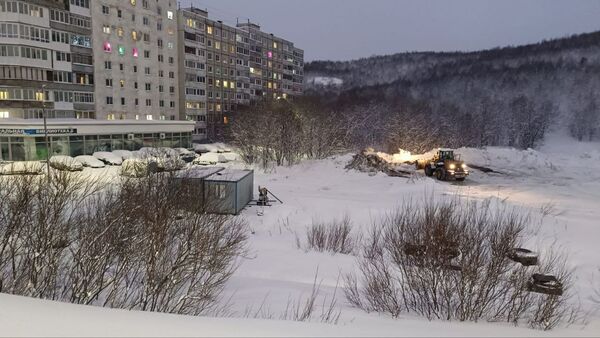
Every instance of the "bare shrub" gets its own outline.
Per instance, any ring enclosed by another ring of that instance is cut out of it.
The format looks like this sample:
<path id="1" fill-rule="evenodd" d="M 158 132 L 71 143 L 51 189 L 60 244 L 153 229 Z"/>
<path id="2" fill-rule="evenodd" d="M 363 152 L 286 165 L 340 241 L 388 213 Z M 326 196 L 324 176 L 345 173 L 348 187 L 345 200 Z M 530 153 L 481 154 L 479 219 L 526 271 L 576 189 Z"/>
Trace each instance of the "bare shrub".
<path id="1" fill-rule="evenodd" d="M 318 269 L 315 276 L 310 294 L 306 297 L 300 294 L 296 299 L 288 298 L 285 309 L 278 316 L 265 306 L 267 298 L 266 296 L 257 309 L 250 307 L 245 310 L 242 316 L 245 318 L 264 319 L 274 319 L 304 322 L 316 321 L 329 324 L 338 324 L 341 315 L 341 311 L 337 305 L 337 292 L 339 284 L 339 278 L 335 287 L 333 295 L 329 298 L 325 296 L 321 298 L 322 302 L 319 306 L 319 301 L 322 285 L 318 280 Z"/>
<path id="2" fill-rule="evenodd" d="M 123 179 L 106 187 L 74 173 L 53 171 L 49 183 L 42 177 L 25 176 L 3 179 L 0 185 L 0 196 L 4 202 L 0 206 L 0 291 L 14 294 L 86 304 L 121 308 L 195 315 L 217 310 L 215 306 L 225 284 L 235 270 L 237 258 L 245 252 L 246 227 L 243 221 L 226 216 L 205 213 L 205 205 L 193 209 L 179 202 L 195 198 L 180 185 L 173 185 L 169 174 L 154 175 L 141 179 Z"/>
<path id="3" fill-rule="evenodd" d="M 329 223 L 325 223 L 314 221 L 311 226 L 307 231 L 307 248 L 310 249 L 322 252 L 327 251 L 334 253 L 349 254 L 355 250 L 356 243 L 351 234 L 352 226 L 349 216 L 346 216 L 340 220 L 334 220 Z"/>
<path id="4" fill-rule="evenodd" d="M 511 250 L 522 246 L 527 219 L 514 210 L 492 209 L 489 202 L 473 203 L 426 201 L 419 205 L 407 203 L 383 220 L 379 226 L 374 227 L 368 240 L 363 244 L 359 261 L 360 279 L 353 275 L 345 276 L 347 298 L 350 303 L 366 311 L 383 312 L 396 316 L 403 312 L 411 312 L 433 319 L 469 321 L 487 320 L 526 323 L 535 328 L 550 329 L 567 320 L 571 310 L 570 299 L 571 272 L 567 267 L 562 254 L 548 253 L 539 266 L 526 267 L 512 261 L 508 257 Z M 545 295 L 533 293 L 527 289 L 533 272 L 555 275 L 562 284 L 562 296 Z"/>

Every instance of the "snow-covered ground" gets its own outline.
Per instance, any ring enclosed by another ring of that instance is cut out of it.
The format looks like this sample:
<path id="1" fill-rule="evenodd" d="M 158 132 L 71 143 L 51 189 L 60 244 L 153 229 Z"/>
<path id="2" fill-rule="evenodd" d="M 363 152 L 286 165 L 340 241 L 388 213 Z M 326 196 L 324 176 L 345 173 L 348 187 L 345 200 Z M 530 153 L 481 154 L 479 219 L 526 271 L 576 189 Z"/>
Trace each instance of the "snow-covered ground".
<path id="1" fill-rule="evenodd" d="M 368 174 L 344 169 L 352 155 L 345 155 L 319 161 L 307 161 L 292 167 L 277 168 L 270 172 L 255 171 L 255 187 L 265 186 L 285 203 L 266 207 L 249 206 L 241 215 L 248 221 L 252 233 L 249 239 L 250 252 L 228 284 L 224 297 L 231 302 L 231 318 L 200 318 L 84 307 L 5 295 L 0 295 L 0 335 L 79 335 L 226 336 L 366 336 L 600 336 L 600 313 L 590 315 L 588 325 L 562 328 L 549 332 L 518 328 L 502 323 L 486 323 L 430 322 L 422 318 L 404 315 L 394 319 L 385 315 L 369 314 L 348 305 L 340 288 L 336 288 L 340 274 L 356 270 L 354 256 L 307 251 L 297 247 L 297 237 L 304 245 L 307 227 L 315 220 L 328 221 L 348 215 L 352 220 L 355 234 L 368 229 L 374 222 L 408 199 L 418 200 L 428 196 L 460 196 L 467 199 L 491 199 L 496 202 L 521 207 L 531 214 L 531 233 L 535 234 L 533 250 L 552 245 L 569 251 L 569 263 L 575 267 L 575 286 L 585 311 L 593 311 L 599 306 L 590 300 L 595 288 L 600 288 L 600 143 L 577 143 L 569 139 L 553 138 L 538 151 L 497 148 L 457 150 L 466 162 L 491 168 L 502 173 L 486 174 L 475 170 L 465 183 L 441 182 L 421 176 L 410 179 Z M 321 285 L 316 318 L 320 313 L 322 304 L 337 294 L 337 306 L 341 312 L 339 324 L 303 323 L 276 320 L 289 304 L 300 302 L 310 294 L 317 271 Z M 235 318 L 247 312 L 274 320 Z M 83 172 L 101 171 L 116 175 L 115 169 L 87 169 Z"/>

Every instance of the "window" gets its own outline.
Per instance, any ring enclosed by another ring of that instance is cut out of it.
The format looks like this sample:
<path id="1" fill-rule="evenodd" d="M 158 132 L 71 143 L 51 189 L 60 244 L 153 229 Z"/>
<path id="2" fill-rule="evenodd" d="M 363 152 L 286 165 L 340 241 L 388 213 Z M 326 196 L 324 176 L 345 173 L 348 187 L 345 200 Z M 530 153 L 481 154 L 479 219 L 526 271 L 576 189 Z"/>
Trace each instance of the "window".
<path id="1" fill-rule="evenodd" d="M 121 98 L 121 105 L 124 105 L 122 106 L 126 105 L 126 99 L 125 98 Z"/>
<path id="2" fill-rule="evenodd" d="M 130 0 L 130 2 L 132 6 L 136 6 L 136 0 Z"/>
<path id="3" fill-rule="evenodd" d="M 102 13 L 106 15 L 110 14 L 110 8 L 107 6 L 103 5 L 102 8 Z"/>
<path id="4" fill-rule="evenodd" d="M 111 33 L 111 29 L 110 26 L 106 25 L 103 26 L 103 31 L 105 34 L 109 34 Z"/>
<path id="5" fill-rule="evenodd" d="M 146 99 L 146 106 L 152 106 L 152 100 L 150 99 Z"/>
<path id="6" fill-rule="evenodd" d="M 106 81 L 106 85 L 107 87 L 111 87 L 113 86 L 113 82 L 112 79 L 107 78 Z"/>
<path id="7" fill-rule="evenodd" d="M 123 37 L 124 33 L 124 31 L 122 27 L 119 27 L 117 30 L 117 36 L 121 38 Z"/>
<path id="8" fill-rule="evenodd" d="M 125 81 L 124 80 L 120 80 L 120 87 L 123 88 L 124 88 L 125 85 Z"/>
<path id="9" fill-rule="evenodd" d="M 113 97 L 111 96 L 107 96 L 106 99 L 106 104 L 111 105 L 113 104 Z"/>
<path id="10" fill-rule="evenodd" d="M 167 17 L 169 20 L 173 20 L 174 16 L 173 11 L 167 11 Z"/>
<path id="11" fill-rule="evenodd" d="M 149 24 L 149 18 L 147 17 L 143 17 L 143 25 L 148 26 Z"/>
<path id="12" fill-rule="evenodd" d="M 89 1 L 91 0 L 70 0 L 70 4 L 72 5 L 81 7 L 86 8 L 90 8 Z"/>
<path id="13" fill-rule="evenodd" d="M 134 47 L 132 51 L 132 54 L 134 58 L 137 58 L 139 56 L 139 52 L 137 48 Z"/>
<path id="14" fill-rule="evenodd" d="M 145 67 L 145 75 L 149 75 L 151 74 L 151 70 L 150 67 Z"/>
<path id="15" fill-rule="evenodd" d="M 110 53 L 112 50 L 111 44 L 107 41 L 105 41 L 103 46 L 103 50 L 106 52 Z"/>
<path id="16" fill-rule="evenodd" d="M 146 50 L 144 52 L 144 58 L 149 59 L 150 57 L 150 51 Z"/>
<path id="17" fill-rule="evenodd" d="M 105 69 L 108 70 L 112 69 L 112 65 L 111 61 L 105 61 Z"/>
<path id="18" fill-rule="evenodd" d="M 151 85 L 150 83 L 146 83 L 145 85 L 145 89 L 146 91 L 150 91 L 151 89 Z"/>
<path id="19" fill-rule="evenodd" d="M 124 56 L 125 54 L 125 47 L 120 45 L 119 47 L 118 45 L 118 53 L 120 56 Z"/>

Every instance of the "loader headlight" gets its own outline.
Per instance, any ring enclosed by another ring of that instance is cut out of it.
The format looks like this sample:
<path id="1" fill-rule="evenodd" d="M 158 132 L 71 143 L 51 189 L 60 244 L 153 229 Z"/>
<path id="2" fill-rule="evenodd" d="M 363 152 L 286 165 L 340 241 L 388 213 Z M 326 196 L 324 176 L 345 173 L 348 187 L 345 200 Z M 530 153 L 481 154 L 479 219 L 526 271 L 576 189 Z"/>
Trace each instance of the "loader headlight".
<path id="1" fill-rule="evenodd" d="M 461 164 L 462 169 L 467 169 L 467 165 L 463 163 L 462 166 Z"/>
<path id="2" fill-rule="evenodd" d="M 456 165 L 454 164 L 450 164 L 449 166 L 449 170 L 450 169 L 452 170 L 456 168 Z"/>

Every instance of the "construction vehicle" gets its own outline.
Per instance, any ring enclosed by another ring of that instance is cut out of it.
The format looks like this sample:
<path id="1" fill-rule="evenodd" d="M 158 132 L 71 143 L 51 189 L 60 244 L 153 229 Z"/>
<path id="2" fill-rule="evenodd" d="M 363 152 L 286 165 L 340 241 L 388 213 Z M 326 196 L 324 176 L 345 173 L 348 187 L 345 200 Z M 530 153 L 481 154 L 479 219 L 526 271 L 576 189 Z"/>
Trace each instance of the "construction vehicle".
<path id="1" fill-rule="evenodd" d="M 435 176 L 439 180 L 447 180 L 454 179 L 457 181 L 464 181 L 469 174 L 468 166 L 464 162 L 460 160 L 459 156 L 454 154 L 453 149 L 438 149 L 438 150 L 432 159 L 420 159 L 415 162 L 416 170 L 423 169 L 427 177 Z"/>

